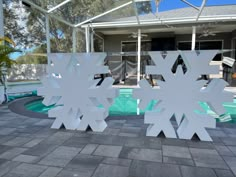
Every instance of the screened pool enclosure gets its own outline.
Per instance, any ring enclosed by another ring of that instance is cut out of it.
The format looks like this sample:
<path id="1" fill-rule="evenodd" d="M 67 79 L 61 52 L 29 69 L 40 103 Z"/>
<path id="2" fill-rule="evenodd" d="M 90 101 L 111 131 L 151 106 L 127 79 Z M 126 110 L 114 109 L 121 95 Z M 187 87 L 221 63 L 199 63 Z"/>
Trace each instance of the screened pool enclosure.
<path id="1" fill-rule="evenodd" d="M 65 0 L 44 1 L 34 0 L 22 0 L 22 5 L 30 9 L 37 9 L 39 15 L 45 16 L 45 38 L 47 46 L 47 53 L 90 52 L 106 52 L 107 56 L 105 63 L 110 67 L 110 74 L 115 80 L 115 84 L 129 86 L 135 86 L 141 78 L 145 78 L 149 80 L 152 85 L 156 85 L 155 80 L 162 76 L 150 76 L 145 74 L 145 66 L 153 64 L 147 53 L 148 51 L 155 50 L 153 44 L 151 32 L 153 27 L 149 25 L 155 25 L 155 33 L 161 35 L 165 27 L 169 31 L 176 28 L 175 24 L 188 22 L 195 23 L 189 26 L 192 34 L 191 45 L 191 49 L 194 50 L 196 43 L 196 23 L 201 24 L 206 21 L 214 21 L 218 19 L 214 18 L 209 19 L 202 15 L 204 8 L 207 4 L 206 0 L 202 1 L 196 5 L 192 4 L 188 1 L 182 0 L 193 12 L 192 16 L 180 19 L 176 17 L 169 17 L 158 9 L 165 0 L 117 0 L 95 1 Z M 163 41 L 156 41 L 156 44 L 160 43 L 162 46 L 159 50 L 165 51 L 175 49 L 175 45 L 171 44 L 164 44 L 165 41 L 173 42 L 171 38 Z M 52 43 L 53 39 L 53 33 L 60 36 L 61 42 L 56 46 Z M 118 43 L 113 42 L 116 38 L 118 34 L 127 34 L 127 37 Z M 51 31 L 54 24 L 58 30 Z M 110 46 L 118 46 L 113 48 Z M 104 74 L 102 77 L 106 77 Z"/>

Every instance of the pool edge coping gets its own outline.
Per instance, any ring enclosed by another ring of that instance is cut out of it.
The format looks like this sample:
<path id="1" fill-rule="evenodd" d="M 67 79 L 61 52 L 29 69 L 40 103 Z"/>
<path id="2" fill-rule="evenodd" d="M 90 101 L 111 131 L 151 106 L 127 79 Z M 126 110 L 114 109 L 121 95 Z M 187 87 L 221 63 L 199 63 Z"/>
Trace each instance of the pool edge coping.
<path id="1" fill-rule="evenodd" d="M 48 115 L 43 113 L 36 112 L 26 109 L 25 105 L 29 104 L 30 103 L 38 100 L 42 100 L 44 98 L 40 96 L 32 96 L 30 97 L 20 98 L 13 101 L 8 104 L 8 107 L 10 111 L 15 113 L 21 115 L 31 118 L 49 119 L 56 119 L 52 117 L 48 117 Z M 120 115 L 113 115 L 107 117 L 106 120 L 119 120 L 136 119 L 144 119 L 144 115 L 124 115 L 126 116 Z"/>
<path id="2" fill-rule="evenodd" d="M 31 102 L 42 99 L 42 97 L 40 96 L 30 96 L 32 97 L 20 98 L 13 101 L 8 104 L 8 109 L 13 112 L 17 114 L 25 116 L 30 118 L 49 119 L 56 119 L 52 117 L 48 117 L 48 115 L 43 113 L 40 113 L 32 111 L 26 109 L 25 105 Z M 144 121 L 144 115 L 119 115 L 114 115 L 106 117 L 106 120 L 120 120 L 137 119 L 143 119 Z M 236 123 L 218 122 L 216 122 L 216 127 L 231 128 L 236 128 Z M 206 129 L 213 129 L 211 128 L 207 128 L 206 126 Z"/>
<path id="3" fill-rule="evenodd" d="M 9 103 L 8 107 L 10 111 L 11 111 L 17 114 L 25 116 L 30 118 L 34 118 L 51 119 L 55 119 L 53 118 L 49 118 L 47 114 L 39 113 L 26 109 L 25 105 L 31 102 L 42 99 L 42 97 L 38 96 L 31 96 L 33 97 L 29 97 L 21 98 L 17 99 Z"/>

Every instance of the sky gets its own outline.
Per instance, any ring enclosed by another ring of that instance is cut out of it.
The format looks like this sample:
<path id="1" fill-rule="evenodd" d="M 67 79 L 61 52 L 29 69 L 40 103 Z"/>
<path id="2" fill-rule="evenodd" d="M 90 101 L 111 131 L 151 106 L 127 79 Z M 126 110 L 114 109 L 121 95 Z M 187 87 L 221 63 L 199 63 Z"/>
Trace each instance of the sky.
<path id="1" fill-rule="evenodd" d="M 163 11 L 168 10 L 179 8 L 189 7 L 189 6 L 180 0 L 162 0 L 159 7 L 159 11 Z M 236 4 L 236 0 L 208 0 L 207 2 L 207 6 L 218 5 L 219 5 Z M 197 5 L 195 6 L 200 6 L 202 2 L 202 0 L 186 0 L 192 4 Z"/>

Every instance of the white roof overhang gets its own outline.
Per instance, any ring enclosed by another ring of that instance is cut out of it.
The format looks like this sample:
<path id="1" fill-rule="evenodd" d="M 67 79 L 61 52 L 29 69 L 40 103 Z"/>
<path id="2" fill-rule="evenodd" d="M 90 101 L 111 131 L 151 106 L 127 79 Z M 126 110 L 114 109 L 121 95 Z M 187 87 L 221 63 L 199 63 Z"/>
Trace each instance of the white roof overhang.
<path id="1" fill-rule="evenodd" d="M 197 21 L 195 17 L 174 18 L 169 18 L 160 20 L 158 19 L 144 20 L 140 20 L 140 24 L 138 25 L 143 26 L 170 25 L 174 25 L 179 24 L 177 25 L 191 24 L 195 24 L 213 22 L 219 22 L 236 21 L 236 14 L 234 15 L 223 15 L 207 16 L 203 16 L 199 17 Z M 115 22 L 101 22 L 95 23 L 85 24 L 81 26 L 83 28 L 88 26 L 92 26 L 94 28 L 102 28 L 121 27 L 136 27 L 138 26 L 136 21 L 119 21 Z"/>

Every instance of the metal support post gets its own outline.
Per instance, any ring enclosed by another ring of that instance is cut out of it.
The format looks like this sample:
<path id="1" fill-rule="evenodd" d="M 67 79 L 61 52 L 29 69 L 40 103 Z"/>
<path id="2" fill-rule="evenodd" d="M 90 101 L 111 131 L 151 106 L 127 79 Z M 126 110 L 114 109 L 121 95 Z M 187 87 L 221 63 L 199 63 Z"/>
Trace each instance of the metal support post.
<path id="1" fill-rule="evenodd" d="M 72 36 L 72 40 L 73 44 L 71 45 L 73 45 L 72 50 L 73 53 L 76 53 L 77 39 L 77 34 L 76 36 L 77 31 L 76 28 L 73 28 Z"/>
<path id="2" fill-rule="evenodd" d="M 3 37 L 4 35 L 4 21 L 3 6 L 3 2 L 4 1 L 0 0 L 0 37 Z"/>
<path id="3" fill-rule="evenodd" d="M 92 32 L 90 36 L 91 44 L 91 52 L 94 52 L 94 33 Z"/>
<path id="4" fill-rule="evenodd" d="M 48 14 L 45 15 L 46 23 L 46 35 L 47 49 L 47 55 L 51 53 L 51 49 L 50 36 L 50 31 L 49 18 Z M 47 58 L 48 62 L 47 60 L 48 64 L 49 65 L 50 65 L 50 61 L 48 59 L 48 55 Z"/>
<path id="5" fill-rule="evenodd" d="M 90 51 L 90 30 L 88 25 L 85 29 L 86 45 L 86 52 L 89 53 Z"/>
<path id="6" fill-rule="evenodd" d="M 141 67 L 141 29 L 138 29 L 138 54 L 137 69 L 137 81 L 138 83 L 140 81 L 140 77 L 141 73 L 140 75 Z"/>
<path id="7" fill-rule="evenodd" d="M 137 86 L 140 80 L 140 77 L 141 73 L 140 75 L 141 69 L 141 29 L 138 29 L 138 59 L 137 63 L 138 61 L 137 66 Z M 137 107 L 137 115 L 141 114 L 140 113 L 140 109 Z M 137 103 L 137 105 L 141 102 L 140 101 L 138 98 Z"/>

